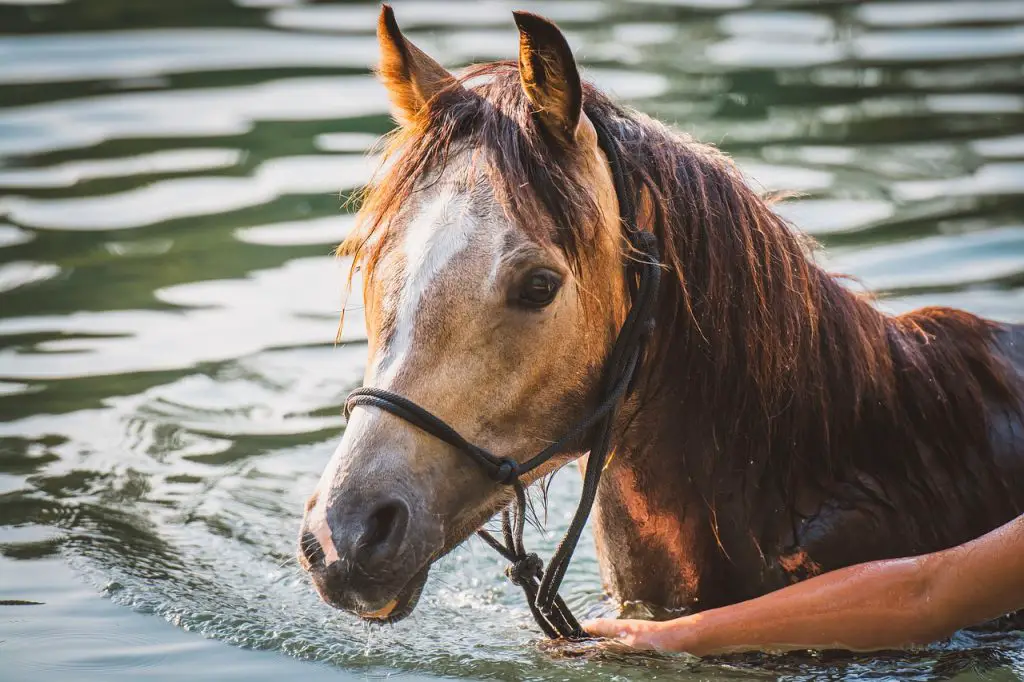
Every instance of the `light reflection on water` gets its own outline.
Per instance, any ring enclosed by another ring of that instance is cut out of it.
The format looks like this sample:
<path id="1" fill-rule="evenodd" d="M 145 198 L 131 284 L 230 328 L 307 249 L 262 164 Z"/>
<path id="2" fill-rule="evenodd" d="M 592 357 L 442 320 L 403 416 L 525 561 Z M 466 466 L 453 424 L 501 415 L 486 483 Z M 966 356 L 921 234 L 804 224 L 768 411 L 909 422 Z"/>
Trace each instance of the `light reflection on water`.
<path id="1" fill-rule="evenodd" d="M 373 630 L 320 604 L 291 557 L 301 507 L 339 437 L 341 397 L 360 380 L 364 355 L 361 309 L 351 306 L 340 345 L 334 346 L 346 267 L 329 255 L 353 223 L 340 206 L 374 166 L 365 153 L 388 127 L 385 95 L 367 71 L 375 57 L 376 4 L 255 0 L 74 0 L 52 3 L 0 2 L 0 127 L 0 599 L 35 600 L 44 606 L 0 606 L 0 661 L 15 679 L 136 679 L 143 667 L 147 678 L 246 679 L 404 673 L 499 679 L 751 679 L 1024 678 L 1020 637 L 963 635 L 922 652 L 889 656 L 746 657 L 701 665 L 683 657 L 561 656 L 537 649 L 537 635 L 518 593 L 501 579 L 501 561 L 474 540 L 439 563 L 418 612 L 398 626 Z M 561 0 L 520 3 L 562 22 L 592 80 L 643 109 L 731 152 L 755 186 L 801 194 L 778 210 L 830 247 L 824 262 L 883 292 L 882 307 L 952 304 L 1005 320 L 1024 320 L 1024 11 L 1019 2 L 996 0 L 833 2 L 726 0 Z M 451 66 L 513 55 L 516 43 L 509 2 L 396 2 L 399 20 L 417 42 Z M 566 582 L 570 603 L 583 614 L 605 613 L 592 546 L 585 542 Z M 532 530 L 531 543 L 548 554 L 573 507 L 579 476 L 569 470 L 555 480 L 546 533 Z"/>

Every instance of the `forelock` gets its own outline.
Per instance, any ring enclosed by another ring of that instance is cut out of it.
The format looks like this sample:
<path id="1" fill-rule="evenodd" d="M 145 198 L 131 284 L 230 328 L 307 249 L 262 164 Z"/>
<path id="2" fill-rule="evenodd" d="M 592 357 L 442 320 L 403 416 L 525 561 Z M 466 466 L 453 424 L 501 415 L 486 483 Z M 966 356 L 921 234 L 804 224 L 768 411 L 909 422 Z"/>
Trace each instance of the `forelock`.
<path id="1" fill-rule="evenodd" d="M 581 175 L 576 152 L 552 143 L 534 120 L 531 106 L 520 85 L 517 65 L 511 61 L 469 67 L 458 79 L 459 85 L 444 90 L 429 102 L 426 114 L 414 126 L 397 130 L 389 136 L 381 168 L 363 193 L 360 219 L 352 234 L 339 249 L 340 254 L 353 256 L 369 275 L 385 250 L 398 216 L 436 181 L 450 182 L 452 163 L 467 161 L 462 190 L 497 203 L 509 218 L 536 243 L 555 245 L 564 252 L 571 267 L 580 270 L 584 246 L 590 241 L 599 213 L 595 193 Z"/>

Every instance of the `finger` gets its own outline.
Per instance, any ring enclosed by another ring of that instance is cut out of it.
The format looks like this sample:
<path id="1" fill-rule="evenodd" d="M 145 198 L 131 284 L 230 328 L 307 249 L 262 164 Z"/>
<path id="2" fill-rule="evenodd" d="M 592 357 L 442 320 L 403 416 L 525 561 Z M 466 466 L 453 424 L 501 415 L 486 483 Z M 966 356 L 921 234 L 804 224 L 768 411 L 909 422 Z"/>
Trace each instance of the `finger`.
<path id="1" fill-rule="evenodd" d="M 626 620 L 608 619 L 594 619 L 583 623 L 582 626 L 587 633 L 594 636 L 612 639 L 621 639 L 633 634 L 635 628 L 631 622 Z"/>

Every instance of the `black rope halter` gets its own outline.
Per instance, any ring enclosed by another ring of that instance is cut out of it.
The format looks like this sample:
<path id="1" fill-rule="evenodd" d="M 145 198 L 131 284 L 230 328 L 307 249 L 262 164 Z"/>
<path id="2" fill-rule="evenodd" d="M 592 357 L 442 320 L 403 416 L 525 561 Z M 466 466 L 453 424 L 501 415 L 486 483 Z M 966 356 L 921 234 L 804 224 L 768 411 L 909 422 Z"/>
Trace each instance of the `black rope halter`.
<path id="1" fill-rule="evenodd" d="M 485 530 L 478 531 L 479 536 L 511 563 L 505 571 L 512 583 L 522 588 L 534 618 L 549 638 L 581 639 L 587 637 L 558 592 L 595 500 L 598 485 L 610 451 L 613 427 L 618 410 L 633 388 L 634 378 L 642 361 L 646 343 L 654 328 L 654 312 L 660 280 L 659 253 L 654 235 L 638 229 L 632 188 L 621 165 L 618 146 L 606 129 L 595 121 L 599 144 L 609 161 L 626 236 L 635 253 L 626 259 L 626 274 L 632 305 L 604 366 L 600 404 L 557 441 L 523 463 L 507 457 L 499 457 L 469 442 L 447 423 L 405 397 L 379 388 L 361 387 L 349 394 L 345 406 L 346 416 L 357 406 L 374 407 L 384 410 L 443 441 L 470 457 L 496 482 L 512 486 L 516 495 L 513 505 L 502 512 L 502 542 Z M 538 555 L 526 551 L 523 540 L 526 512 L 526 494 L 521 478 L 572 446 L 583 443 L 590 440 L 589 457 L 579 504 L 565 535 L 557 547 L 546 570 Z"/>

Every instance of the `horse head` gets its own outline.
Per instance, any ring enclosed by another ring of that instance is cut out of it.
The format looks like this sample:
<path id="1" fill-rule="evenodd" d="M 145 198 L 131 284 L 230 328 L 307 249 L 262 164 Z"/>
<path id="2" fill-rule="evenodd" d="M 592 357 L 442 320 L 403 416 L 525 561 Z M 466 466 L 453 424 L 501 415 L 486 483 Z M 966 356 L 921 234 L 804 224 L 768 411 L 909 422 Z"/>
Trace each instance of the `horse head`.
<path id="1" fill-rule="evenodd" d="M 518 62 L 483 65 L 456 78 L 402 35 L 388 6 L 379 18 L 380 78 L 388 90 L 397 123 L 382 174 L 367 190 L 357 229 L 340 249 L 362 273 L 369 353 L 364 383 L 404 396 L 445 421 L 471 443 L 520 463 L 563 435 L 597 401 L 602 368 L 627 310 L 628 294 L 622 265 L 626 247 L 608 161 L 600 150 L 596 129 L 583 110 L 585 87 L 564 35 L 549 21 L 528 13 L 515 13 L 520 39 Z M 510 489 L 492 480 L 455 448 L 385 411 L 371 408 L 354 410 L 341 441 L 308 502 L 300 539 L 299 557 L 325 602 L 375 621 L 396 621 L 413 611 L 431 564 L 464 540 L 510 501 Z M 523 477 L 528 485 L 582 454 L 582 448 L 572 448 Z"/>

